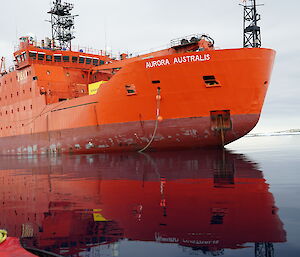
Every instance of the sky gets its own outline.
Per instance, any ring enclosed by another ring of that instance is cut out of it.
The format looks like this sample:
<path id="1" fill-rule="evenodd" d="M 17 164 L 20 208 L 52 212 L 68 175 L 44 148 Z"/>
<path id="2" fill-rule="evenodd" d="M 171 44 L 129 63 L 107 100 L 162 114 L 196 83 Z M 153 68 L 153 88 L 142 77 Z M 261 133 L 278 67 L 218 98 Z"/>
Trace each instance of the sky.
<path id="1" fill-rule="evenodd" d="M 140 53 L 157 49 L 167 45 L 171 39 L 196 33 L 207 33 L 215 40 L 215 45 L 223 49 L 228 48 L 237 48 L 242 47 L 243 33 L 242 35 L 243 17 L 242 0 L 131 0 L 71 0 L 75 7 L 74 14 L 78 14 L 75 23 L 76 38 L 73 44 L 90 47 L 96 49 L 108 49 L 117 54 L 123 52 Z M 258 8 L 262 18 L 260 22 L 263 47 L 275 49 L 277 53 L 271 82 L 260 121 L 253 132 L 266 132 L 279 131 L 293 128 L 300 129 L 300 17 L 300 0 L 256 0 L 264 5 Z M 42 39 L 51 35 L 51 29 L 49 21 L 50 0 L 18 0 L 8 1 L 0 0 L 2 12 L 0 18 L 1 29 L 0 36 L 0 56 L 5 56 L 8 60 L 12 60 L 12 53 L 19 37 L 25 35 L 36 35 L 37 38 Z"/>

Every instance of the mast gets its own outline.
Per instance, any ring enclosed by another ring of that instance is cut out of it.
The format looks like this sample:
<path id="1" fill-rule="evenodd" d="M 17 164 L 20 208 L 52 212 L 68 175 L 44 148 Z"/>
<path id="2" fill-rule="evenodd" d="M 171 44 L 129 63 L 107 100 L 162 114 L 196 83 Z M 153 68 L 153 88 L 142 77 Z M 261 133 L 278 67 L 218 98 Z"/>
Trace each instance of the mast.
<path id="1" fill-rule="evenodd" d="M 79 15 L 72 15 L 71 12 L 74 7 L 74 5 L 70 3 L 62 3 L 61 0 L 55 0 L 51 9 L 48 13 L 51 14 L 52 35 L 52 39 L 54 46 L 56 46 L 62 49 L 69 50 L 71 50 L 71 41 L 75 38 L 73 28 L 74 30 L 74 18 Z"/>
<path id="2" fill-rule="evenodd" d="M 258 22 L 261 18 L 259 14 L 257 14 L 257 9 L 255 8 L 259 5 L 256 4 L 256 0 L 245 0 L 243 5 L 244 9 L 244 23 L 243 32 L 244 36 L 243 41 L 243 47 L 246 48 L 260 48 L 261 46 L 261 37 L 260 28 L 257 24 Z"/>

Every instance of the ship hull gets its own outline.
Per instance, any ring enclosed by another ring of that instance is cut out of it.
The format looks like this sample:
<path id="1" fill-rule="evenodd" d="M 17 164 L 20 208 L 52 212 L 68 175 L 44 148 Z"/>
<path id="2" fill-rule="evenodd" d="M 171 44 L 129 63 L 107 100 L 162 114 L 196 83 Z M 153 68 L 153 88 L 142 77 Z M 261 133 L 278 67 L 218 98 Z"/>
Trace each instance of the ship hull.
<path id="1" fill-rule="evenodd" d="M 126 151 L 138 151 L 144 148 L 149 142 L 155 129 L 156 121 L 147 121 L 141 126 L 140 122 L 119 123 L 106 125 L 93 126 L 56 131 L 9 137 L 2 139 L 2 154 L 18 154 L 47 154 L 70 153 L 84 154 L 89 153 L 115 152 Z M 154 136 L 154 140 L 147 148 L 147 150 L 156 151 L 170 149 L 181 149 L 211 147 L 222 147 L 222 141 L 221 134 L 217 131 L 211 130 L 211 121 L 209 117 L 191 117 L 168 120 L 164 120 L 158 123 L 157 133 Z M 232 116 L 231 119 L 235 129 L 228 131 L 224 131 L 224 144 L 227 144 L 247 134 L 255 125 L 259 119 L 259 115 L 249 114 Z"/>
<path id="2" fill-rule="evenodd" d="M 275 53 L 272 49 L 234 49 L 180 54 L 163 56 L 146 60 L 139 60 L 124 66 L 121 70 L 99 89 L 97 94 L 80 97 L 52 104 L 47 104 L 47 96 L 39 94 L 26 104 L 32 103 L 32 111 L 23 113 L 19 120 L 13 115 L 8 116 L 12 119 L 1 126 L 2 134 L 0 140 L 1 154 L 26 154 L 87 153 L 126 151 L 176 149 L 208 147 L 221 147 L 247 134 L 258 122 L 270 80 Z M 35 66 L 37 78 L 42 82 L 44 71 L 51 68 L 42 66 Z M 111 68 L 108 64 L 103 70 Z"/>

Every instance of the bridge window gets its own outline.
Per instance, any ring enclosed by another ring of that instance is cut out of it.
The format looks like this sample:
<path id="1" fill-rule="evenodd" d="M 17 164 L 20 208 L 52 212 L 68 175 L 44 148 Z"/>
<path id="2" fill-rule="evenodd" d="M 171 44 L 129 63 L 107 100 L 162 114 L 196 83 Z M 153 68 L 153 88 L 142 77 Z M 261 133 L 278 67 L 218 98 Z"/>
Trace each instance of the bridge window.
<path id="1" fill-rule="evenodd" d="M 78 57 L 74 56 L 72 56 L 72 63 L 77 63 L 78 61 Z"/>
<path id="2" fill-rule="evenodd" d="M 37 52 L 31 51 L 29 53 L 29 57 L 32 59 L 36 60 L 37 56 Z"/>
<path id="3" fill-rule="evenodd" d="M 86 64 L 91 64 L 92 60 L 91 58 L 87 57 L 86 60 Z"/>
<path id="4" fill-rule="evenodd" d="M 99 59 L 94 58 L 93 61 L 93 65 L 98 66 L 99 64 Z"/>
<path id="5" fill-rule="evenodd" d="M 22 52 L 22 54 L 20 56 L 20 60 L 21 62 L 26 60 L 27 58 L 26 52 Z"/>
<path id="6" fill-rule="evenodd" d="M 63 62 L 69 62 L 70 61 L 70 57 L 68 56 L 63 56 Z"/>
<path id="7" fill-rule="evenodd" d="M 85 59 L 85 57 L 79 57 L 79 63 L 84 63 Z"/>
<path id="8" fill-rule="evenodd" d="M 45 53 L 38 53 L 38 60 L 44 60 L 45 56 Z"/>
<path id="9" fill-rule="evenodd" d="M 46 55 L 46 61 L 52 61 L 52 55 Z"/>
<path id="10" fill-rule="evenodd" d="M 62 58 L 62 56 L 60 55 L 54 55 L 54 61 L 57 62 L 61 62 Z"/>

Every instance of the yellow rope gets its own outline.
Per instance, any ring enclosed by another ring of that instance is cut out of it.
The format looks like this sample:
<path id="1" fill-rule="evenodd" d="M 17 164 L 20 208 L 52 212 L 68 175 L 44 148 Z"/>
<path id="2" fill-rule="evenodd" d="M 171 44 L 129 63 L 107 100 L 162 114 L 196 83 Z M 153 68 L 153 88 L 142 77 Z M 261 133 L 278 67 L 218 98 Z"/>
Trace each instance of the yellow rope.
<path id="1" fill-rule="evenodd" d="M 6 230 L 2 230 L 1 228 L 0 233 L 0 244 L 4 242 L 6 240 L 7 236 L 7 231 Z"/>

